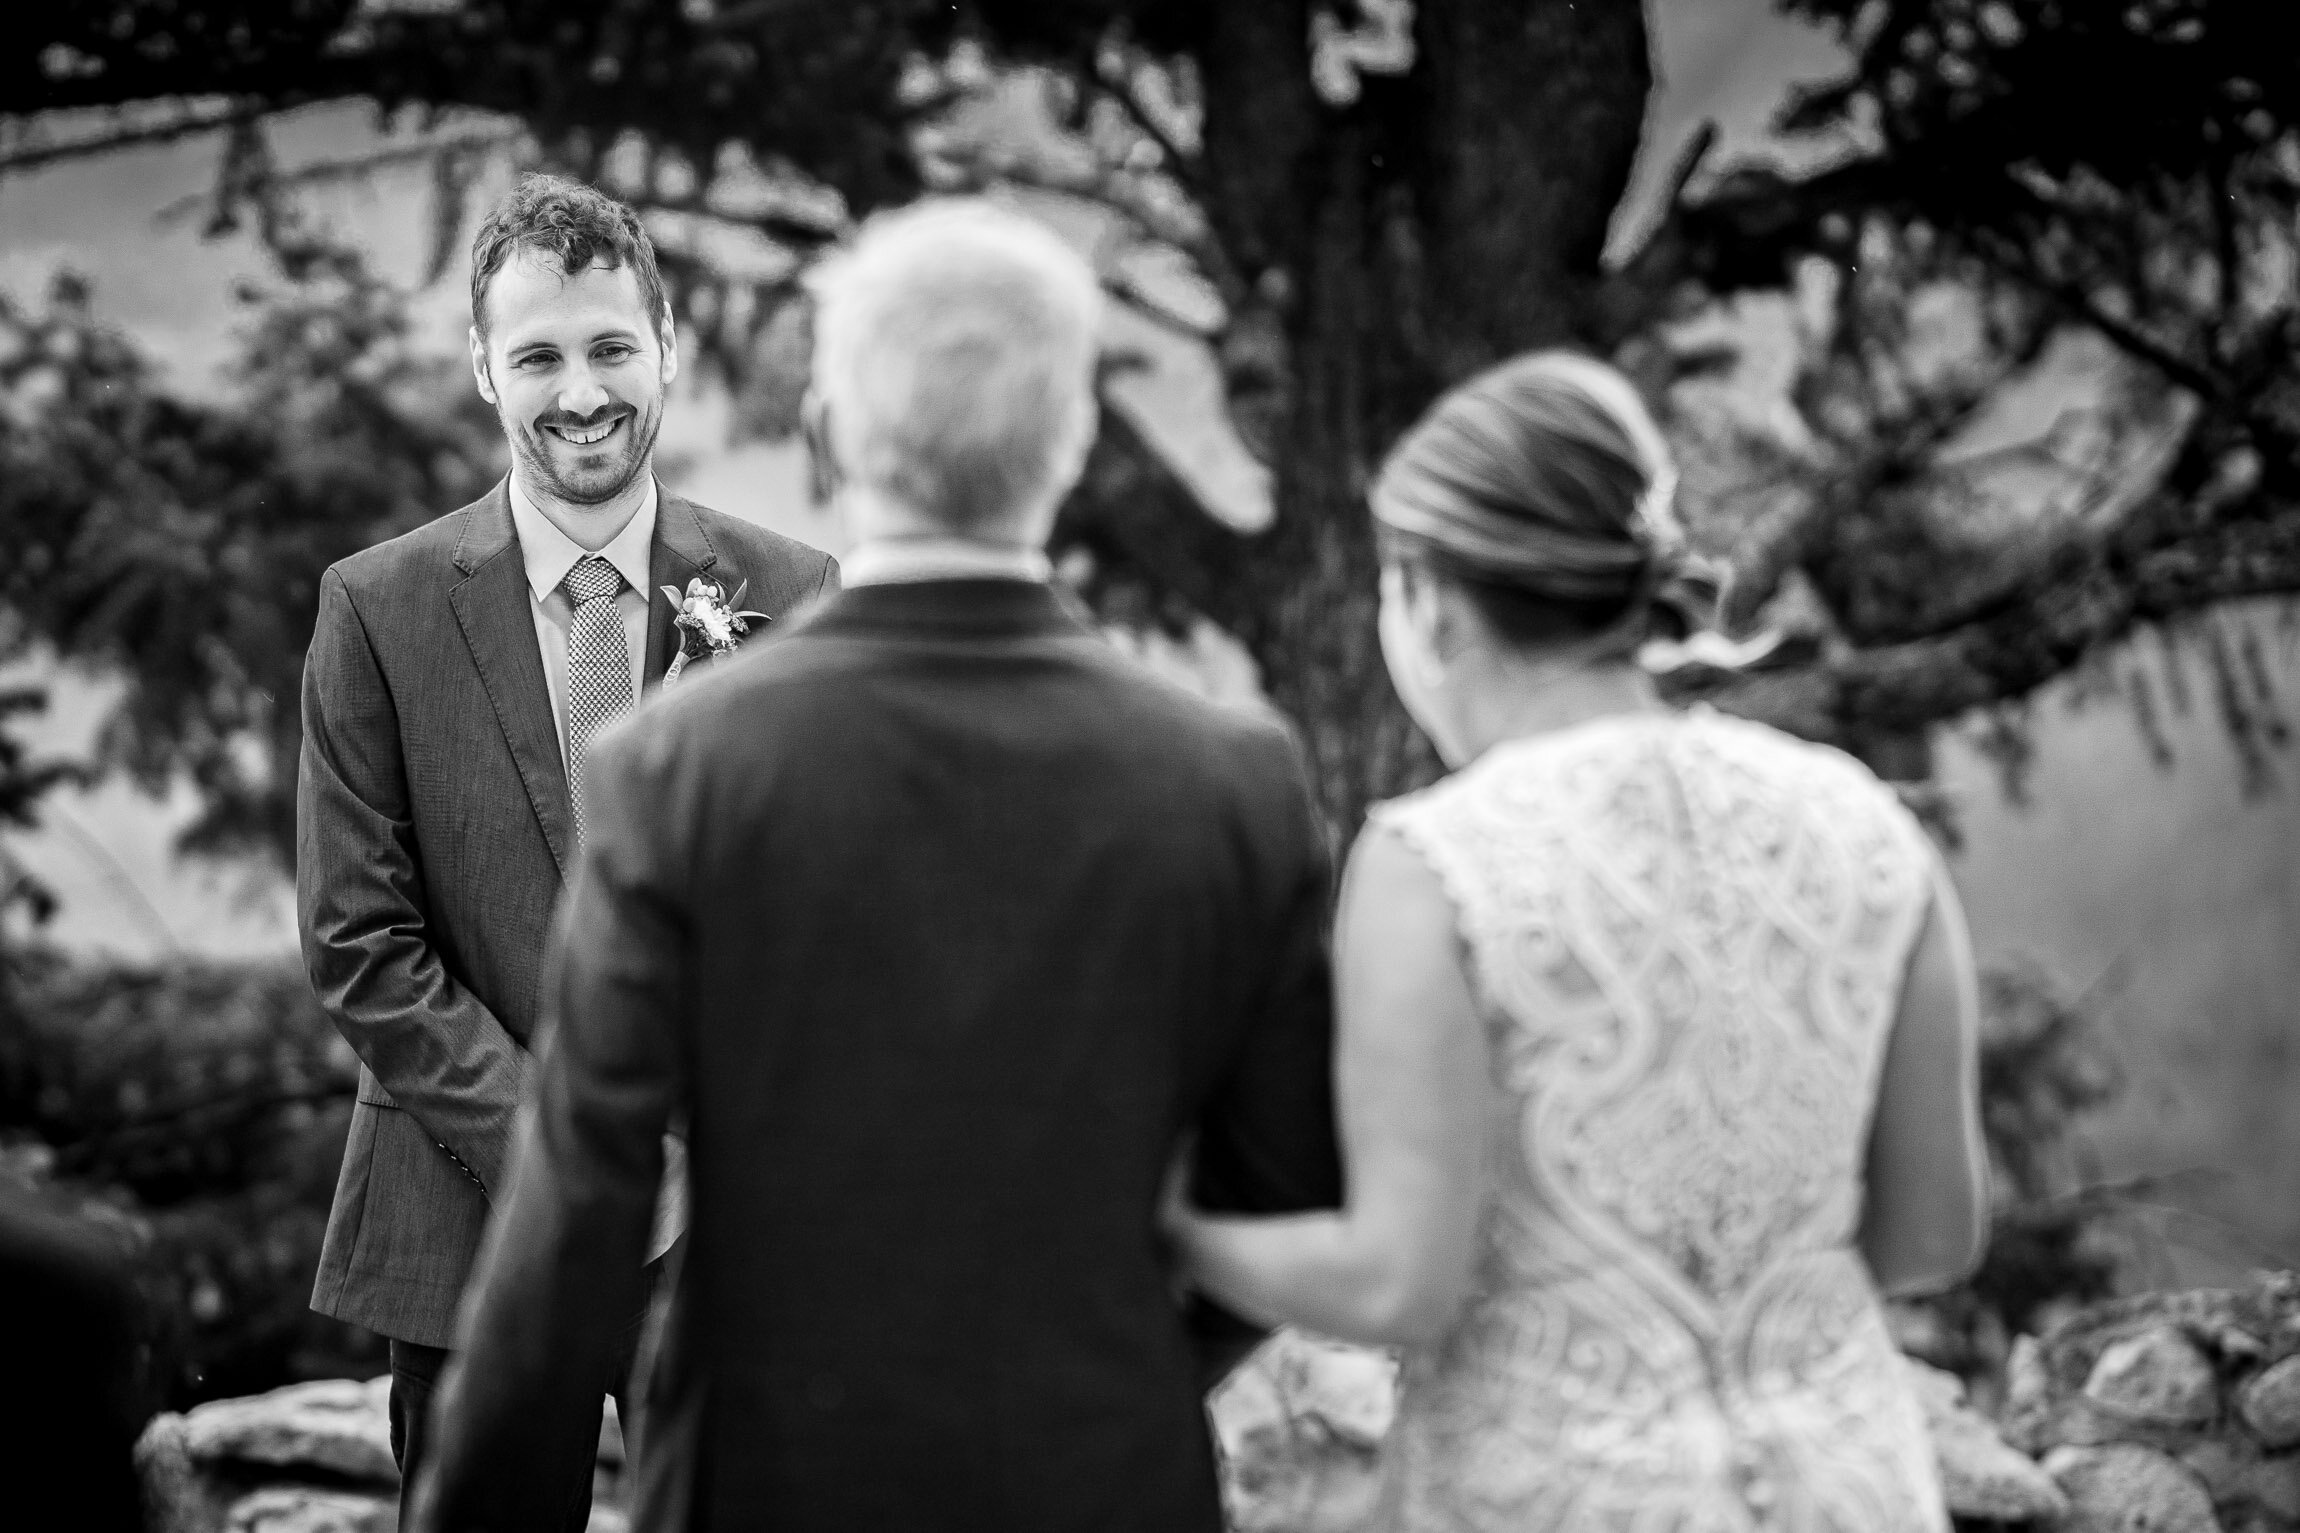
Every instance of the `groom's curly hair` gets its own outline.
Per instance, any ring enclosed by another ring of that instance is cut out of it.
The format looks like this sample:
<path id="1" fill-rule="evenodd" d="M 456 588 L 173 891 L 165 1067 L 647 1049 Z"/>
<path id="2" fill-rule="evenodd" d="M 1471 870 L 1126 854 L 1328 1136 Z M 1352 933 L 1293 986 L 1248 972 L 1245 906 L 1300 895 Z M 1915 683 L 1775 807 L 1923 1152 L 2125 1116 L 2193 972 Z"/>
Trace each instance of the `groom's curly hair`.
<path id="1" fill-rule="evenodd" d="M 472 319 L 483 340 L 489 327 L 485 296 L 490 279 L 517 251 L 532 250 L 551 259 L 570 277 L 599 264 L 614 270 L 629 265 L 636 275 L 640 293 L 661 338 L 667 297 L 650 238 L 633 210 L 591 187 L 566 178 L 531 173 L 489 214 L 474 239 L 471 282 Z"/>

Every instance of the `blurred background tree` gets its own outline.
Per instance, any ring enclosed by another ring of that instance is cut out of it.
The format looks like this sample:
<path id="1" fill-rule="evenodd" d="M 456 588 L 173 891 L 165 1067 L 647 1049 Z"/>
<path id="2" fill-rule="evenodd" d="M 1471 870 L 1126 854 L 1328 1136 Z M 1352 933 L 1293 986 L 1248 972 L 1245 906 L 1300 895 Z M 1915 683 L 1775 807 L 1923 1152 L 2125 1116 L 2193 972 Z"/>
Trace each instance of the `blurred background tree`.
<path id="1" fill-rule="evenodd" d="M 0 594 L 11 652 L 33 642 L 124 678 L 127 689 L 98 759 L 158 792 L 180 773 L 198 788 L 203 810 L 186 833 L 186 850 L 218 854 L 263 853 L 291 867 L 300 675 L 323 571 L 335 560 L 473 498 L 499 474 L 504 450 L 493 417 L 448 363 L 410 348 L 404 295 L 375 277 L 361 256 L 307 232 L 274 188 L 259 183 L 254 209 L 280 273 L 275 286 L 241 293 L 250 321 L 228 395 L 198 402 L 158 387 L 131 341 L 96 321 L 84 282 L 59 275 L 39 312 L 0 298 Z"/>
<path id="2" fill-rule="evenodd" d="M 1784 126 L 1826 151 L 1809 174 L 1684 162 L 1663 217 L 1610 268 L 1601 255 L 1630 175 L 1652 81 L 1638 0 L 1333 0 L 815 5 L 763 0 L 117 1 L 15 9 L 0 26 L 1 170 L 185 131 L 224 130 L 215 216 L 279 218 L 262 122 L 314 100 L 497 113 L 502 126 L 386 151 L 429 157 L 437 191 L 437 267 L 452 258 L 475 163 L 510 152 L 605 183 L 649 212 L 699 348 L 774 418 L 805 340 L 799 270 L 862 215 L 930 188 L 1000 187 L 1085 203 L 1112 219 L 1101 262 L 1116 295 L 1213 348 L 1238 437 L 1273 470 L 1273 521 L 1250 538 L 1222 528 L 1119 420 L 1065 527 L 1108 581 L 1212 618 L 1252 652 L 1266 689 L 1302 726 L 1337 825 L 1430 767 L 1388 695 L 1370 633 L 1372 550 L 1360 494 L 1383 448 L 1443 384 L 1524 347 L 1574 343 L 1622 358 L 1693 445 L 1687 499 L 1702 538 L 1736 570 L 1735 620 L 1775 616 L 1785 589 L 1795 637 L 1759 676 L 1685 675 L 1685 687 L 1921 777 L 1929 725 L 2023 697 L 2136 624 L 2300 583 L 2292 358 L 2300 55 L 2291 8 L 2205 0 L 2072 7 L 2055 0 L 1787 0 L 1845 39 L 1852 73 L 1794 103 Z M 106 581 L 107 612 L 147 606 L 182 664 L 139 688 L 122 725 L 123 760 L 186 763 L 218 803 L 204 836 L 280 835 L 283 777 L 259 785 L 225 761 L 236 739 L 290 742 L 273 677 L 234 678 L 195 641 L 252 623 L 291 671 L 310 605 L 292 578 L 269 587 L 278 618 Z M 1993 516 L 1981 480 L 2008 465 L 1956 451 L 2006 388 L 2073 332 L 2119 359 L 2112 398 L 2027 455 L 2055 481 L 2042 513 Z M 1788 295 L 1799 318 L 1795 419 L 1759 433 L 1705 409 L 1699 383 L 1737 362 L 1706 318 L 1758 293 Z M 2241 733 L 2281 730 L 2254 663 L 2225 645 L 2223 711 Z M 83 512 L 16 542 L 14 568 L 118 542 Z M 373 489 L 309 532 L 349 548 L 392 523 Z M 67 651 L 115 640 L 48 601 L 32 625 Z M 203 499 L 220 527 L 282 518 L 268 493 Z M 415 515 L 457 503 L 445 484 L 410 480 L 382 494 Z M 335 300 L 355 336 L 372 293 L 338 270 Z M 1017 111 L 1041 113 L 1050 132 L 1025 141 L 984 128 Z M 238 699 L 196 723 L 165 694 Z M 185 630 L 158 615 L 172 601 L 202 614 Z"/>
<path id="3" fill-rule="evenodd" d="M 1823 662 L 1728 690 L 1730 705 L 1921 772 L 1926 727 L 1976 708 L 2013 704 L 2139 623 L 2179 620 L 2232 597 L 2291 591 L 2300 569 L 2300 394 L 2294 347 L 2299 336 L 2300 14 L 2287 7 L 2190 0 L 2114 5 L 1794 0 L 1788 8 L 1836 27 L 1855 53 L 1853 74 L 1792 102 L 1784 126 L 1864 146 L 1805 178 L 1728 171 L 1646 250 L 1658 272 L 1690 272 L 1709 293 L 1796 288 L 1805 300 L 1807 347 L 1794 391 L 1803 432 L 1752 455 L 1717 495 L 1742 505 L 1732 617 L 1746 619 L 1793 577 L 1818 598 Z M 2104 399 L 2007 455 L 1978 449 L 1991 411 L 2051 349 L 2076 343 L 2113 359 Z M 2204 631 L 2224 721 L 2253 764 L 2286 732 L 2255 641 Z M 2012 506 L 1991 502 L 1987 477 L 2026 469 Z"/>
<path id="4" fill-rule="evenodd" d="M 989 190 L 1084 222 L 1114 301 L 1214 358 L 1231 430 L 1269 471 L 1268 525 L 1238 531 L 1117 407 L 1060 527 L 1068 571 L 1119 621 L 1177 626 L 1203 616 L 1239 640 L 1306 739 L 1336 828 L 1433 768 L 1390 696 L 1372 634 L 1373 552 L 1361 494 L 1386 445 L 1443 386 L 1518 349 L 1566 343 L 1614 357 L 1641 383 L 1680 447 L 1694 535 L 1732 570 L 1729 625 L 1759 635 L 1730 667 L 1695 648 L 1671 675 L 1677 689 L 1855 750 L 1901 781 L 1927 777 L 1935 726 L 1982 711 L 2017 768 L 2025 699 L 2145 623 L 2193 635 L 2225 726 L 2259 771 L 2285 729 L 2253 631 L 2213 619 L 2220 603 L 2299 586 L 2300 17 L 2243 0 L 1777 0 L 1843 41 L 1847 74 L 1794 100 L 1782 122 L 1803 168 L 1715 163 L 1698 136 L 1651 209 L 1625 203 L 1654 81 L 1638 0 L 868 0 L 73 0 L 0 13 L 0 174 L 194 134 L 220 141 L 207 225 L 254 232 L 272 256 L 228 391 L 195 400 L 167 387 L 68 276 L 36 307 L 0 300 L 0 660 L 37 647 L 125 678 L 99 761 L 200 790 L 188 850 L 291 858 L 297 684 L 318 575 L 333 559 L 470 499 L 501 471 L 499 436 L 455 364 L 412 344 L 407 297 L 297 211 L 307 187 L 414 162 L 431 177 L 429 281 L 453 268 L 481 174 L 507 162 L 569 171 L 633 201 L 655 232 L 689 346 L 733 393 L 744 430 L 789 431 L 808 348 L 804 269 L 871 211 L 931 190 Z M 294 1270 L 324 1204 L 345 1061 L 282 971 L 76 974 L 19 951 L 7 1124 L 38 1135 L 48 1171 L 106 1188 L 164 1261 L 179 1396 L 342 1350 L 305 1328 Z M 1965 1308 L 1938 1320 L 1944 1357 L 1987 1360 L 1998 1332 L 2107 1277 L 2082 1188 L 2018 1147 L 2061 1143 L 2103 1087 L 2072 1021 L 2083 1008 L 1999 987 L 2006 1042 L 1991 1077 L 2017 1229 Z M 354 160 L 281 171 L 269 151 L 273 119 L 331 100 L 372 103 L 387 142 Z M 0 817 L 45 784 L 0 742 Z M 1786 407 L 1751 413 L 1751 376 L 1785 369 Z M 2042 434 L 2005 424 L 2079 374 Z M 2146 670 L 2110 678 L 2153 730 Z"/>

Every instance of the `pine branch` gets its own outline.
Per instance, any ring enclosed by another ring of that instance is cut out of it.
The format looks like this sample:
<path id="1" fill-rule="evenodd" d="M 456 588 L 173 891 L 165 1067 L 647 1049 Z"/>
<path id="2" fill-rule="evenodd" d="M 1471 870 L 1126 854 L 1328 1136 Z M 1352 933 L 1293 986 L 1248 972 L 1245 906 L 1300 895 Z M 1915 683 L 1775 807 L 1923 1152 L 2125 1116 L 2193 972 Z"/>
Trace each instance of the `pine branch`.
<path id="1" fill-rule="evenodd" d="M 284 191 L 365 179 L 383 171 L 406 165 L 433 162 L 452 155 L 486 153 L 513 145 L 525 137 L 524 129 L 503 129 L 468 133 L 409 144 L 390 146 L 356 155 L 316 161 L 290 169 L 274 170 L 265 177 L 269 188 Z M 213 205 L 216 197 L 212 189 L 189 194 L 164 205 L 156 216 L 163 221 L 176 220 Z"/>
<path id="2" fill-rule="evenodd" d="M 82 139 L 0 152 L 0 175 L 69 161 L 93 158 L 124 149 L 169 142 L 187 136 L 244 125 L 286 109 L 288 105 L 268 99 L 239 101 L 226 108 L 204 112 L 187 108 L 183 115 L 163 122 L 140 125 Z"/>
<path id="3" fill-rule="evenodd" d="M 1973 247 L 2002 275 L 2037 291 L 2075 320 L 2097 331 L 2121 350 L 2153 368 L 2171 382 L 2215 403 L 2225 401 L 2226 385 L 2204 367 L 2184 357 L 2137 326 L 2108 311 L 2082 284 L 2048 274 L 2010 239 L 1993 231 L 1968 231 Z"/>
<path id="4" fill-rule="evenodd" d="M 2240 598 L 2300 594 L 2300 506 L 2264 504 L 2255 498 L 2226 509 L 2207 527 L 2179 514 L 2136 518 L 2164 529 L 2137 549 L 2105 536 L 2070 545 L 2037 574 L 1958 627 L 1904 643 L 1828 654 L 1804 667 L 1690 683 L 1682 689 L 1728 710 L 1761 719 L 1810 739 L 1848 745 L 1862 732 L 1921 729 L 1995 703 L 2026 696 L 2132 630 Z"/>
<path id="5" fill-rule="evenodd" d="M 712 204 L 705 187 L 685 197 L 667 198 L 645 193 L 630 194 L 624 198 L 635 210 L 704 218 L 754 232 L 779 245 L 792 249 L 803 258 L 836 243 L 848 231 L 837 225 L 796 214 L 767 210 L 736 212 Z"/>
<path id="6" fill-rule="evenodd" d="M 1203 168 L 1198 158 L 1184 149 L 1157 119 L 1126 74 L 1122 59 L 1114 69 L 1097 60 L 1093 75 L 1097 86 L 1161 152 L 1163 169 L 1195 197 L 1203 197 L 1205 190 Z"/>
<path id="7" fill-rule="evenodd" d="M 1104 276 L 1102 282 L 1104 291 L 1128 310 L 1144 318 L 1167 332 L 1195 342 L 1210 344 L 1218 340 L 1223 327 L 1205 325 L 1178 313 L 1150 296 L 1136 283 L 1122 274 L 1112 273 Z"/>

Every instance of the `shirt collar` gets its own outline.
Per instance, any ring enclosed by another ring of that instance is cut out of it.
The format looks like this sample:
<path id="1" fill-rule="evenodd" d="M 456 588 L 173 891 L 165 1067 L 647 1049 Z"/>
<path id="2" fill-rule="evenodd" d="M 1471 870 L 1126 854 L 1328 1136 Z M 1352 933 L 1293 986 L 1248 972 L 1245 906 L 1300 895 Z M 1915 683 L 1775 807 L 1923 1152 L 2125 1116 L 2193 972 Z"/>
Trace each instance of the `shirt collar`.
<path id="1" fill-rule="evenodd" d="M 590 554 L 545 517 L 528 497 L 515 471 L 509 481 L 508 497 L 526 575 L 533 599 L 539 604 L 561 585 L 572 567 Z M 648 594 L 652 545 L 658 510 L 659 488 L 650 472 L 642 504 L 616 536 L 597 552 L 618 571 L 631 588 L 644 596 Z"/>
<path id="2" fill-rule="evenodd" d="M 841 557 L 841 585 L 846 587 L 946 580 L 997 579 L 1044 583 L 1051 577 L 1051 567 L 1045 552 L 1035 547 L 986 543 L 955 537 L 913 537 L 865 541 Z"/>

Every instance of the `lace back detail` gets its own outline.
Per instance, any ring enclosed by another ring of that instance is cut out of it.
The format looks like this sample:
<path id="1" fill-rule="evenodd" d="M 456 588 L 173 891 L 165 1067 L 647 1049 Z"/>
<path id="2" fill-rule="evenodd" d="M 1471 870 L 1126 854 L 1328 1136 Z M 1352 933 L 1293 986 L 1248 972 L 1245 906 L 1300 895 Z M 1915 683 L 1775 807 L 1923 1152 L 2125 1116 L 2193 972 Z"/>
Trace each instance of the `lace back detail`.
<path id="1" fill-rule="evenodd" d="M 1868 1122 L 1908 955 L 1930 903 L 1930 848 L 1891 792 L 1846 757 L 1744 722 L 1700 714 L 1619 719 L 1497 749 L 1451 780 L 1375 811 L 1438 872 L 1454 902 L 1487 1017 L 1496 1079 L 1515 1104 L 1477 1298 L 1449 1343 L 1408 1368 L 1408 1418 L 1500 1409 L 1494 1349 L 1509 1357 L 1511 1414 L 1552 1412 L 1553 1447 L 1533 1450 L 1548 1497 L 1573 1486 L 1592 1508 L 1629 1485 L 1645 1510 L 1682 1492 L 1689 1510 L 1753 1512 L 1771 1494 L 1819 1495 L 1838 1512 L 1793 1527 L 1932 1528 L 1941 1525 L 1929 1463 L 1889 1441 L 1913 1408 L 1892 1369 L 1891 1347 L 1852 1243 L 1859 1219 Z M 1871 1475 L 1844 1444 L 1877 1437 Z M 1741 1525 L 1645 1518 L 1637 1528 Z M 1615 1525 L 1530 1519 L 1524 1527 Z M 1510 1438 L 1541 1443 L 1521 1419 Z"/>

